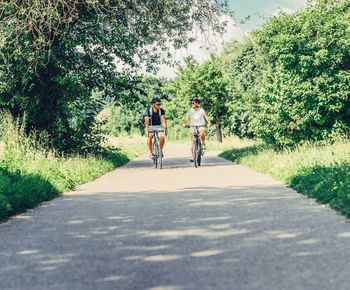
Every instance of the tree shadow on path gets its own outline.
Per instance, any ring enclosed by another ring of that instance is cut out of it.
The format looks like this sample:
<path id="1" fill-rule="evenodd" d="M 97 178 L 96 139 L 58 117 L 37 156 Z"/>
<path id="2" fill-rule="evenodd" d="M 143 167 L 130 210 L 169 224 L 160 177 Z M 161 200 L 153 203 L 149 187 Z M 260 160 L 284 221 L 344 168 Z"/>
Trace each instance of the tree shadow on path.
<path id="1" fill-rule="evenodd" d="M 163 169 L 170 169 L 189 168 L 194 167 L 193 162 L 190 162 L 190 157 L 187 158 L 183 157 L 178 157 L 174 158 L 163 158 Z M 223 166 L 232 165 L 232 162 L 216 156 L 204 156 L 202 162 L 201 166 L 197 167 L 200 169 L 200 167 L 204 167 Z M 133 169 L 150 169 L 153 167 L 153 163 L 151 159 L 140 159 L 131 161 L 126 165 L 122 168 Z"/>
<path id="2" fill-rule="evenodd" d="M 350 254 L 348 248 L 349 226 L 331 211 L 312 204 L 309 200 L 282 186 L 232 187 L 227 188 L 211 187 L 193 187 L 171 192 L 97 192 L 93 195 L 63 196 L 26 214 L 27 218 L 2 228 L 0 250 L 0 280 L 5 287 L 11 285 L 13 289 L 197 289 L 231 289 L 234 284 L 236 289 L 309 289 L 332 288 L 333 283 L 350 283 L 348 261 Z M 336 259 L 338 267 L 332 272 L 328 263 Z"/>

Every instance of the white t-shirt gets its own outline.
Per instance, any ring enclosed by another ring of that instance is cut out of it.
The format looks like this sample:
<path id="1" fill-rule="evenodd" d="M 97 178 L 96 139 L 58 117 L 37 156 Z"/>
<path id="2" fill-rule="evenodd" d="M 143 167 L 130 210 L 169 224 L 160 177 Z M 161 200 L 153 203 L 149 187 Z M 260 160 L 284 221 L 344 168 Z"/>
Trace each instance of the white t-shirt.
<path id="1" fill-rule="evenodd" d="M 199 110 L 194 110 L 192 107 L 187 113 L 187 114 L 190 118 L 190 122 L 191 126 L 204 126 L 205 124 L 205 118 L 204 120 L 205 110 L 202 108 L 197 109 Z"/>

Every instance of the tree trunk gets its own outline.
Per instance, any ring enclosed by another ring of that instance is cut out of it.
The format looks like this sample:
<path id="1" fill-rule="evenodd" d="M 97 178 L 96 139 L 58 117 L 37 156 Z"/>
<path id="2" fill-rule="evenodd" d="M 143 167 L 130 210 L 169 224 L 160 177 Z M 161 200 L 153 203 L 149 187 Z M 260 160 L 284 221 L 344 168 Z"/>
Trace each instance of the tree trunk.
<path id="1" fill-rule="evenodd" d="M 222 127 L 218 116 L 216 116 L 215 119 L 216 133 L 217 141 L 221 143 L 223 142 L 222 129 Z"/>

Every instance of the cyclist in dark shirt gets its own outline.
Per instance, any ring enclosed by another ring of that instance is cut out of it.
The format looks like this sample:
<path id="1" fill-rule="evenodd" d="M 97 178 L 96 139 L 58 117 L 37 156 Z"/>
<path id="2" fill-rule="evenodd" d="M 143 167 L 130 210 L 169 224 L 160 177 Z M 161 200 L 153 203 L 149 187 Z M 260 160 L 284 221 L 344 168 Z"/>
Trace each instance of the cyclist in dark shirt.
<path id="1" fill-rule="evenodd" d="M 165 134 L 163 134 L 167 132 L 167 124 L 165 116 L 165 112 L 166 111 L 161 108 L 160 109 L 161 104 L 161 100 L 158 98 L 154 98 L 152 101 L 152 107 L 147 108 L 146 112 L 145 113 L 145 131 L 147 135 L 147 144 L 150 154 L 150 158 L 152 158 L 152 134 L 149 133 L 150 130 L 155 130 L 159 131 L 160 141 L 160 145 L 162 152 L 164 147 L 165 141 Z"/>

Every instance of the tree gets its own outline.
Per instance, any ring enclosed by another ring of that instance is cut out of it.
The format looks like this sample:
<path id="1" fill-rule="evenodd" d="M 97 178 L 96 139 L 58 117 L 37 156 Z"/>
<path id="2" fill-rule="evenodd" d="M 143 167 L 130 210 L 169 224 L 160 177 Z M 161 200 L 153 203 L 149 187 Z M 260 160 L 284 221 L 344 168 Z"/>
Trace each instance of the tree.
<path id="1" fill-rule="evenodd" d="M 307 8 L 292 14 L 281 13 L 273 17 L 263 26 L 242 42 L 227 44 L 223 53 L 202 64 L 191 64 L 179 71 L 178 79 L 174 83 L 174 99 L 178 105 L 182 98 L 201 97 L 209 111 L 212 107 L 214 111 L 209 113 L 215 120 L 215 115 L 226 116 L 221 120 L 226 130 L 241 137 L 258 138 L 278 148 L 291 147 L 303 142 L 322 141 L 331 141 L 349 136 L 350 127 L 350 1 L 317 0 L 309 2 Z M 216 104 L 225 104 L 217 108 Z"/>
<path id="2" fill-rule="evenodd" d="M 52 136 L 54 143 L 61 149 L 83 146 L 75 136 L 87 136 L 94 123 L 94 116 L 91 109 L 95 104 L 92 95 L 92 91 L 101 91 L 107 96 L 113 96 L 118 99 L 126 97 L 119 93 L 130 85 L 130 80 L 140 64 L 145 64 L 148 69 L 169 58 L 166 52 L 169 46 L 184 47 L 192 40 L 190 33 L 194 28 L 205 30 L 209 25 L 217 32 L 222 31 L 223 25 L 220 21 L 220 14 L 226 11 L 227 5 L 219 1 L 161 0 L 133 1 L 123 0 L 115 1 L 89 0 L 25 1 L 0 0 L 0 107 L 10 109 L 13 114 L 20 115 L 26 113 L 29 125 L 41 130 L 47 130 Z"/>
<path id="3" fill-rule="evenodd" d="M 144 114 L 147 106 L 150 106 L 152 98 L 159 97 L 164 101 L 168 99 L 168 96 L 163 92 L 163 88 L 167 81 L 164 79 L 158 79 L 154 77 L 143 77 L 135 78 L 129 88 L 119 93 L 125 96 L 118 102 L 112 99 L 110 103 L 105 105 L 105 109 L 101 113 L 107 119 L 107 128 L 109 133 L 116 136 L 122 133 L 129 134 L 135 131 L 142 132 L 144 131 Z"/>
<path id="4" fill-rule="evenodd" d="M 213 54 L 209 60 L 201 64 L 199 64 L 192 59 L 187 60 L 186 66 L 180 68 L 176 79 L 167 90 L 171 97 L 171 103 L 167 105 L 170 110 L 172 116 L 175 116 L 176 119 L 181 120 L 188 109 L 191 99 L 198 98 L 210 117 L 215 122 L 217 140 L 222 143 L 222 121 L 227 116 L 226 99 L 227 98 L 226 85 L 223 79 L 221 68 L 221 60 Z"/>
<path id="5" fill-rule="evenodd" d="M 269 69 L 266 70 L 266 82 L 261 93 L 262 103 L 261 110 L 256 123 L 256 132 L 264 140 L 280 147 L 293 146 L 304 141 L 331 140 L 345 134 L 350 127 L 350 8 L 349 1 L 318 0 L 303 11 L 291 15 L 283 14 L 273 18 L 254 36 L 269 64 Z"/>
<path id="6" fill-rule="evenodd" d="M 228 98 L 227 96 L 228 117 L 226 127 L 229 127 L 229 132 L 240 137 L 252 138 L 256 136 L 254 129 L 254 121 L 257 117 L 259 109 L 260 97 L 260 91 L 262 86 L 266 64 L 264 63 L 264 59 L 261 55 L 259 48 L 252 38 L 247 38 L 241 42 L 235 41 L 227 44 L 221 56 L 223 65 L 222 69 L 224 78 L 227 85 Z"/>
<path id="7" fill-rule="evenodd" d="M 212 57 L 197 68 L 196 75 L 198 82 L 196 85 L 196 89 L 198 96 L 202 101 L 203 106 L 205 107 L 209 115 L 214 121 L 216 129 L 216 136 L 218 141 L 221 142 L 223 141 L 222 127 L 222 122 L 227 116 L 227 107 L 226 105 L 228 93 L 227 94 L 226 86 L 221 69 L 222 66 L 220 58 L 214 55 L 210 55 Z"/>

